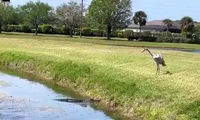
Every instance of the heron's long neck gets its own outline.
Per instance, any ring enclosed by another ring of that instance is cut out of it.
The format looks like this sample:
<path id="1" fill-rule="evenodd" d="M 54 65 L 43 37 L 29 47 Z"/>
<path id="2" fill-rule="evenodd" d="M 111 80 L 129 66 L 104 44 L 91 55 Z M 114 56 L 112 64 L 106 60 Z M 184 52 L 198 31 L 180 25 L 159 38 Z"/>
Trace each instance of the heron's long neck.
<path id="1" fill-rule="evenodd" d="M 147 49 L 147 50 L 152 57 L 153 57 L 153 55 L 150 50 Z"/>

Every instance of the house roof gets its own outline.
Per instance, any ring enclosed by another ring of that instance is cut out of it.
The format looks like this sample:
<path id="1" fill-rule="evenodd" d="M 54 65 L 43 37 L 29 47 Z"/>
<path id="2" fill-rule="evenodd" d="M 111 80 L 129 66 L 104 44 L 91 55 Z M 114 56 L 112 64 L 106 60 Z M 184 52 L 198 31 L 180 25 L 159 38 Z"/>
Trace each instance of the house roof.
<path id="1" fill-rule="evenodd" d="M 164 31 L 168 28 L 167 27 L 163 22 L 162 20 L 152 20 L 154 21 L 150 21 L 146 23 L 146 25 L 142 27 L 142 29 L 147 30 L 153 30 L 160 31 Z M 171 29 L 175 30 L 173 29 L 181 30 L 181 25 L 179 23 L 175 22 L 174 21 L 172 27 L 169 28 Z M 135 29 L 133 28 L 138 29 L 139 27 L 139 25 L 134 24 L 134 21 L 132 24 L 127 27 L 130 28 Z"/>
<path id="2" fill-rule="evenodd" d="M 162 22 L 164 21 L 158 20 L 153 20 L 155 21 L 150 21 L 145 24 L 148 25 L 156 25 L 162 26 L 166 25 Z"/>

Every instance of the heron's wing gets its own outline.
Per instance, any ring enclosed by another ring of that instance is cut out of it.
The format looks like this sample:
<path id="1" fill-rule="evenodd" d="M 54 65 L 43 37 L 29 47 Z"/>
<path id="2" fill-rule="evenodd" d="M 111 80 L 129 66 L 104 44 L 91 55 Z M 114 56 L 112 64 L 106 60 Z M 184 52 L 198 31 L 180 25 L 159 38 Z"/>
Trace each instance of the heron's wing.
<path id="1" fill-rule="evenodd" d="M 153 59 L 154 59 L 156 63 L 161 64 L 164 66 L 166 66 L 164 58 L 161 54 L 154 54 Z"/>

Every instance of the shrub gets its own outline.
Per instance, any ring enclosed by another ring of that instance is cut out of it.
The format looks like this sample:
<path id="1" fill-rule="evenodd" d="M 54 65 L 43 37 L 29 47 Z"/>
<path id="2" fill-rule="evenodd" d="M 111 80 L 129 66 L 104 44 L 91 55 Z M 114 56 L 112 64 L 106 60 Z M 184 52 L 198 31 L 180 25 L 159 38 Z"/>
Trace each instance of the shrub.
<path id="1" fill-rule="evenodd" d="M 38 29 L 38 33 L 43 33 L 42 30 L 42 26 L 39 26 Z"/>
<path id="2" fill-rule="evenodd" d="M 173 37 L 172 39 L 171 37 L 171 42 L 176 43 L 183 43 L 187 41 L 186 38 L 180 37 Z"/>
<path id="3" fill-rule="evenodd" d="M 104 35 L 104 31 L 103 30 L 95 29 L 91 29 L 91 35 L 94 36 L 103 37 Z"/>
<path id="4" fill-rule="evenodd" d="M 175 35 L 171 33 L 167 32 L 163 32 L 159 34 L 157 40 L 157 42 L 166 42 L 170 43 L 168 42 L 173 43 L 171 42 L 176 43 L 193 43 L 192 39 L 180 36 L 181 35 Z"/>
<path id="5" fill-rule="evenodd" d="M 118 35 L 116 31 L 112 31 L 111 33 L 111 37 L 117 37 L 117 35 Z"/>
<path id="6" fill-rule="evenodd" d="M 70 29 L 68 27 L 64 26 L 62 28 L 62 33 L 66 35 L 69 35 L 70 33 Z"/>
<path id="7" fill-rule="evenodd" d="M 8 25 L 7 28 L 7 32 L 13 32 L 14 30 L 12 26 L 10 25 Z"/>
<path id="8" fill-rule="evenodd" d="M 79 28 L 75 28 L 74 35 L 80 35 L 80 29 Z"/>
<path id="9" fill-rule="evenodd" d="M 155 42 L 157 39 L 157 37 L 151 36 L 142 36 L 141 38 L 141 42 L 142 41 Z"/>
<path id="10" fill-rule="evenodd" d="M 37 34 L 38 33 L 42 33 L 42 26 L 38 26 Z M 31 32 L 34 33 L 36 32 L 35 26 L 32 30 L 31 28 Z"/>
<path id="11" fill-rule="evenodd" d="M 22 32 L 22 28 L 21 25 L 12 25 L 14 30 L 14 32 Z"/>
<path id="12" fill-rule="evenodd" d="M 173 43 L 181 43 L 182 41 L 182 37 L 174 37 L 172 40 Z"/>
<path id="13" fill-rule="evenodd" d="M 3 25 L 0 29 L 0 34 L 1 32 L 1 30 L 7 32 L 8 30 L 8 26 L 6 24 L 4 27 Z"/>
<path id="14" fill-rule="evenodd" d="M 122 38 L 124 37 L 123 32 L 118 32 L 117 35 L 117 37 Z"/>
<path id="15" fill-rule="evenodd" d="M 178 33 L 172 33 L 172 36 L 175 37 L 182 37 L 182 35 Z"/>
<path id="16" fill-rule="evenodd" d="M 195 33 L 194 35 L 193 33 L 192 42 L 195 43 L 199 44 L 200 42 L 200 35 L 197 33 Z"/>
<path id="17" fill-rule="evenodd" d="M 22 32 L 29 33 L 31 32 L 31 28 L 27 25 L 21 25 Z"/>
<path id="18" fill-rule="evenodd" d="M 91 30 L 90 28 L 83 28 L 82 33 L 83 36 L 91 36 L 92 35 Z"/>
<path id="19" fill-rule="evenodd" d="M 9 32 L 22 32 L 22 30 L 21 25 L 6 25 L 8 26 L 4 27 L 4 31 Z"/>
<path id="20" fill-rule="evenodd" d="M 192 39 L 188 38 L 186 38 L 180 37 L 179 39 L 179 43 L 192 43 Z M 177 37 L 176 39 L 178 39 Z"/>
<path id="21" fill-rule="evenodd" d="M 80 32 L 75 32 L 74 35 L 76 35 L 76 36 L 80 35 Z"/>
<path id="22" fill-rule="evenodd" d="M 138 34 L 140 33 L 135 33 L 131 30 L 127 30 L 124 32 L 124 36 L 130 41 L 131 40 L 135 40 L 133 39 L 138 40 L 140 35 Z"/>
<path id="23" fill-rule="evenodd" d="M 51 25 L 47 24 L 43 24 L 41 27 L 42 29 L 42 33 L 48 34 L 52 34 L 53 32 L 53 27 Z"/>
<path id="24" fill-rule="evenodd" d="M 190 33 L 182 32 L 181 35 L 182 33 L 182 37 L 187 38 L 192 38 L 192 33 Z"/>
<path id="25" fill-rule="evenodd" d="M 124 32 L 124 36 L 129 40 L 133 40 L 134 34 L 135 33 L 131 30 L 127 30 Z"/>
<path id="26" fill-rule="evenodd" d="M 31 32 L 34 33 L 35 33 L 36 29 L 31 29 Z"/>
<path id="27" fill-rule="evenodd" d="M 146 31 L 142 33 L 141 36 L 141 41 L 155 42 L 157 38 L 157 37 L 150 32 L 148 31 Z"/>
<path id="28" fill-rule="evenodd" d="M 163 32 L 159 33 L 157 38 L 157 42 L 173 42 L 173 37 L 171 33 L 169 32 Z"/>
<path id="29" fill-rule="evenodd" d="M 143 33 L 142 31 L 142 36 L 147 37 L 151 37 L 152 35 L 153 34 L 149 31 L 144 31 Z"/>
<path id="30" fill-rule="evenodd" d="M 53 30 L 53 34 L 63 34 L 65 32 L 63 32 L 61 27 L 55 27 Z"/>

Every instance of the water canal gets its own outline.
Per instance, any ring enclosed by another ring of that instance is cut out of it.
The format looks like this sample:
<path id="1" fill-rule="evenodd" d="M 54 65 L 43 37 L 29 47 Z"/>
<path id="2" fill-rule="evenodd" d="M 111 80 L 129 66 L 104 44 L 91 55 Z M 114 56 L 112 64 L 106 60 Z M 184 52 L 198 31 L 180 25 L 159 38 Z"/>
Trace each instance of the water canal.
<path id="1" fill-rule="evenodd" d="M 0 119 L 3 120 L 111 120 L 112 118 L 107 115 L 102 111 L 95 108 L 88 102 L 75 102 L 77 103 L 70 102 L 62 102 L 57 100 L 61 99 L 65 99 L 67 98 L 74 99 L 68 95 L 67 96 L 67 92 L 68 91 L 64 92 L 61 87 L 60 89 L 64 94 L 57 92 L 51 88 L 50 88 L 45 85 L 38 82 L 22 78 L 17 76 L 4 73 L 0 73 Z M 58 89 L 59 92 L 59 88 L 55 88 Z"/>

